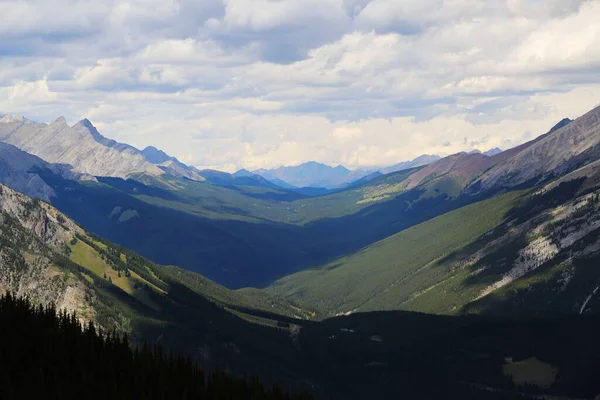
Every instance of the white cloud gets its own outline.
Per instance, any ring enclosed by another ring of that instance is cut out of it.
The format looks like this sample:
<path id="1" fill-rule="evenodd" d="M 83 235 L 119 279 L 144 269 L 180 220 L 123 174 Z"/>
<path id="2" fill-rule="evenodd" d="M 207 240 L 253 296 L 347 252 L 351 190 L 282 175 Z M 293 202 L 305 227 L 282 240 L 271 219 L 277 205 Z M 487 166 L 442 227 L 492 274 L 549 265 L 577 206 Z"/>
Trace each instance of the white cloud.
<path id="1" fill-rule="evenodd" d="M 0 111 L 20 113 L 46 122 L 64 114 L 70 122 L 88 116 L 105 135 L 142 147 L 151 144 L 196 165 L 231 169 L 269 167 L 312 160 L 354 167 L 391 164 L 425 153 L 450 153 L 478 146 L 505 147 L 518 144 L 531 135 L 541 134 L 563 117 L 575 117 L 600 103 L 600 0 L 489 0 L 420 0 L 242 0 L 29 1 L 9 2 L 0 0 Z"/>

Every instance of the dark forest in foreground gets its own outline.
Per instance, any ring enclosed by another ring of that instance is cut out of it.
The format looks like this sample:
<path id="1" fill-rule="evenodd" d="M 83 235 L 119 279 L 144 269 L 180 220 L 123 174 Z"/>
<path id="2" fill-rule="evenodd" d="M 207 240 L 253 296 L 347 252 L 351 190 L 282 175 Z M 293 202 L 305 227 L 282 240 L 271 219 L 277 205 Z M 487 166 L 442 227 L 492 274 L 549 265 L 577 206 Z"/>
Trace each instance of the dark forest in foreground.
<path id="1" fill-rule="evenodd" d="M 99 332 L 92 323 L 84 328 L 77 320 L 76 316 L 57 311 L 53 308 L 36 307 L 27 301 L 8 294 L 0 298 L 0 391 L 0 396 L 3 400 L 40 398 L 51 399 L 77 398 L 84 399 L 288 399 L 311 399 L 311 395 L 306 393 L 290 395 L 277 386 L 266 389 L 258 379 L 238 379 L 221 372 L 214 372 L 206 376 L 203 370 L 188 358 L 179 355 L 165 354 L 160 346 L 144 346 L 131 350 L 126 336 Z"/>

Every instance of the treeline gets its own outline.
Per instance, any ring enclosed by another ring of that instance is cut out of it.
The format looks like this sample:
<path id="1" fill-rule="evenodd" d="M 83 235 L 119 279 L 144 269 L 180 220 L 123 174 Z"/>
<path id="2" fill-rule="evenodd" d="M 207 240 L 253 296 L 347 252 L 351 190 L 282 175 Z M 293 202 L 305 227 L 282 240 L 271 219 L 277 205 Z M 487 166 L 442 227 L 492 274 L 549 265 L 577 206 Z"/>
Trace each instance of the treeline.
<path id="1" fill-rule="evenodd" d="M 50 399 L 80 398 L 85 399 L 298 399 L 312 399 L 309 393 L 289 394 L 277 385 L 267 389 L 258 379 L 247 379 L 235 378 L 221 372 L 212 373 L 206 376 L 203 370 L 190 359 L 179 355 L 165 354 L 161 347 L 144 345 L 132 350 L 126 336 L 101 332 L 92 324 L 83 327 L 74 316 L 50 307 L 34 306 L 27 300 L 7 294 L 0 297 L 0 398 L 5 400 L 39 398 Z"/>

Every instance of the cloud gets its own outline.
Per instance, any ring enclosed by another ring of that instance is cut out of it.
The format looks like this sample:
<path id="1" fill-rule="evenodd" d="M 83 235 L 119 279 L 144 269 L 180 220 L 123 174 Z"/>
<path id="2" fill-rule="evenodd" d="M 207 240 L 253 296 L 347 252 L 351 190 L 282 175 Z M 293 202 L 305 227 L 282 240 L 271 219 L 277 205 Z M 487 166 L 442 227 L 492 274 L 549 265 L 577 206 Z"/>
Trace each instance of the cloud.
<path id="1" fill-rule="evenodd" d="M 426 153 L 448 154 L 472 150 L 475 145 L 507 148 L 542 133 L 563 117 L 575 117 L 600 103 L 600 27 L 600 0 L 480 0 L 198 0 L 0 1 L 0 112 L 20 113 L 43 122 L 64 114 L 70 122 L 87 116 L 105 135 L 141 147 L 152 144 L 195 165 L 229 169 L 269 167 L 312 160 L 355 167 L 391 164 Z"/>

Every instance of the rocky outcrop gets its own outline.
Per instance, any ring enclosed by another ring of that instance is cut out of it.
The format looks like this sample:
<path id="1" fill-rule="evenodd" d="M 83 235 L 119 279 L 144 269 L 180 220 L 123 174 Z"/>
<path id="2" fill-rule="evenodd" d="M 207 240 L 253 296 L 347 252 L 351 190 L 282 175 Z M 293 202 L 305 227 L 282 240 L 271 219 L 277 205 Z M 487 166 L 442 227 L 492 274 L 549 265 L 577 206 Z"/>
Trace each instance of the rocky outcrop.
<path id="1" fill-rule="evenodd" d="M 84 233 L 79 227 L 48 204 L 28 197 L 0 184 L 0 293 L 11 292 L 21 297 L 28 297 L 34 304 L 51 305 L 77 314 L 81 322 L 94 321 L 96 313 L 94 307 L 97 297 L 94 291 L 89 287 L 72 271 L 59 267 L 54 261 L 56 256 L 67 252 L 67 244 L 73 237 L 74 233 Z"/>

